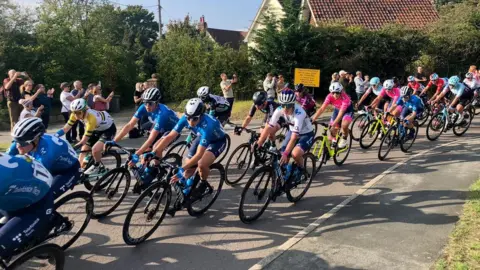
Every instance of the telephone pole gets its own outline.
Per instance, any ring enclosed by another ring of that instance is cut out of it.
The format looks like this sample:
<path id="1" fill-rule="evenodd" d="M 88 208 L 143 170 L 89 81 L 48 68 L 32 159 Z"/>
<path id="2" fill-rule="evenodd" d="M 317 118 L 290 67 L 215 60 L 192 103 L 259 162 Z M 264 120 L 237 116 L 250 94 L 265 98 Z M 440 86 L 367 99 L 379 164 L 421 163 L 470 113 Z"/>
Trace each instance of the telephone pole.
<path id="1" fill-rule="evenodd" d="M 161 0 L 158 0 L 158 9 L 159 25 L 159 41 L 162 37 L 162 26 L 161 11 L 162 7 L 161 6 Z"/>

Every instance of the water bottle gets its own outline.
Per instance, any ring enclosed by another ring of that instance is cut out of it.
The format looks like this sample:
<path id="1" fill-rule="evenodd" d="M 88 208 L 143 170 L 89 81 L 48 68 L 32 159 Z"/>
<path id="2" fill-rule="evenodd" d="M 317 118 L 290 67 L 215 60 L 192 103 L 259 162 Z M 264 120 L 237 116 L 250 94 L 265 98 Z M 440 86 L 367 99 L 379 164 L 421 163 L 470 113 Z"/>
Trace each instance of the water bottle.
<path id="1" fill-rule="evenodd" d="M 292 170 L 292 165 L 290 164 L 289 163 L 286 167 L 285 176 L 284 180 L 290 179 L 288 178 L 290 177 Z"/>
<path id="2" fill-rule="evenodd" d="M 92 156 L 90 155 L 86 155 L 84 159 L 84 163 L 87 163 L 91 160 Z"/>
<path id="3" fill-rule="evenodd" d="M 141 177 L 142 183 L 142 185 L 147 185 L 151 183 L 153 179 L 152 175 L 152 171 L 153 171 L 150 167 L 146 167 L 143 171 L 143 173 Z"/>
<path id="4" fill-rule="evenodd" d="M 192 140 L 192 134 L 189 134 L 187 138 L 186 139 L 187 145 L 188 143 L 189 145 Z"/>
<path id="5" fill-rule="evenodd" d="M 191 176 L 190 178 L 185 181 L 185 178 L 184 180 L 185 184 L 184 185 L 183 193 L 184 195 L 188 195 L 194 182 L 194 176 Z"/>

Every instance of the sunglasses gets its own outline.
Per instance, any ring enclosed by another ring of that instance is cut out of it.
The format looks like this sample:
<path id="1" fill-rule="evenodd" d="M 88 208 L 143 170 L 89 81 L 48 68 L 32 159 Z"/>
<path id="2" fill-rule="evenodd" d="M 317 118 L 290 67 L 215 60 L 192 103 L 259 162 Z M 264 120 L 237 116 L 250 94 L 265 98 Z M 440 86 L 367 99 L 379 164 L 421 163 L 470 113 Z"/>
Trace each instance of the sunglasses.
<path id="1" fill-rule="evenodd" d="M 155 102 L 144 102 L 142 103 L 146 105 L 144 106 L 154 106 L 155 104 Z"/>
<path id="2" fill-rule="evenodd" d="M 281 107 L 285 109 L 292 108 L 294 107 L 294 104 L 282 104 Z"/>
<path id="3" fill-rule="evenodd" d="M 187 120 L 192 121 L 198 121 L 200 117 L 201 116 L 189 116 L 188 115 Z"/>
<path id="4" fill-rule="evenodd" d="M 25 147 L 31 144 L 31 142 L 27 141 L 29 142 L 21 141 L 16 141 L 17 146 L 24 147 Z"/>
<path id="5" fill-rule="evenodd" d="M 342 93 L 338 92 L 334 92 L 331 94 L 336 95 L 340 95 Z"/>

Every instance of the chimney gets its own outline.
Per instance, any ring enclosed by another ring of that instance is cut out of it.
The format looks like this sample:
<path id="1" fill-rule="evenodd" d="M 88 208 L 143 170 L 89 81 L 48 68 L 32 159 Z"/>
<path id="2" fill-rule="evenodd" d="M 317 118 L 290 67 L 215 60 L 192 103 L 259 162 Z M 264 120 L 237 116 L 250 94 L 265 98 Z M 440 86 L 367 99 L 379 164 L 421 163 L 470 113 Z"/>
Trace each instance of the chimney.
<path id="1" fill-rule="evenodd" d="M 198 30 L 201 32 L 205 32 L 208 28 L 207 24 L 205 20 L 205 16 L 203 14 L 200 18 L 200 21 L 198 25 Z"/>

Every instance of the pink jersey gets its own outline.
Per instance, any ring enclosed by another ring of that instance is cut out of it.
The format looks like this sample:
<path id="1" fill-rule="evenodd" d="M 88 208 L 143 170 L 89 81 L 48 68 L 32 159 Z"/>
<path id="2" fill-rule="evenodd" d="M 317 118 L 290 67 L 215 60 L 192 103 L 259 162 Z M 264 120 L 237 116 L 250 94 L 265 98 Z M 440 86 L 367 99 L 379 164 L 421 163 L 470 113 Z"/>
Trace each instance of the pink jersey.
<path id="1" fill-rule="evenodd" d="M 398 88 L 393 88 L 392 90 L 388 91 L 384 88 L 383 88 L 379 95 L 380 97 L 384 98 L 385 96 L 386 95 L 392 99 L 392 103 L 394 103 L 394 104 L 400 99 L 401 95 L 400 89 Z"/>
<path id="2" fill-rule="evenodd" d="M 339 110 L 347 110 L 348 108 L 351 104 L 351 100 L 349 96 L 344 92 L 342 91 L 340 98 L 336 99 L 335 98 L 330 92 L 329 96 L 328 94 L 324 102 L 323 106 L 329 105 L 330 104 L 332 105 Z"/>

